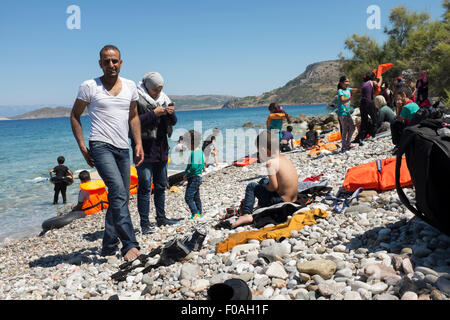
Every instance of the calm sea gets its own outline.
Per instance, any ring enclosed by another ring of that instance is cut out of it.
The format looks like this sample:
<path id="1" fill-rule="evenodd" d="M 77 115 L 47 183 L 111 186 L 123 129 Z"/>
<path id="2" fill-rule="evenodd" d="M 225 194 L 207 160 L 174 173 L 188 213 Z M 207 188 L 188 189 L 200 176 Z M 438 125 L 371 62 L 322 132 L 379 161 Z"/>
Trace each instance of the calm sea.
<path id="1" fill-rule="evenodd" d="M 18 238 L 39 233 L 43 221 L 56 215 L 58 211 L 70 211 L 70 204 L 76 203 L 79 189 L 79 180 L 75 179 L 75 183 L 67 188 L 67 203 L 65 207 L 61 204 L 62 199 L 60 194 L 59 205 L 53 205 L 53 185 L 49 181 L 49 170 L 57 165 L 56 158 L 62 154 L 66 160 L 65 165 L 74 173 L 84 170 L 94 171 L 85 162 L 79 150 L 72 133 L 69 118 L 45 119 L 0 121 L 0 193 L 0 243 L 6 238 Z M 269 110 L 265 108 L 225 109 L 194 111 L 177 111 L 178 122 L 169 143 L 171 147 L 170 155 L 172 160 L 169 166 L 169 174 L 185 169 L 184 158 L 187 154 L 182 155 L 174 150 L 178 137 L 188 130 L 195 129 L 201 132 L 204 137 L 212 133 L 212 129 L 216 127 L 221 130 L 222 135 L 217 138 L 217 143 L 220 150 L 220 162 L 230 162 L 247 153 L 255 151 L 254 141 L 248 137 L 251 130 L 264 129 Z M 311 115 L 322 115 L 329 112 L 324 104 L 317 106 L 289 106 L 284 108 L 292 117 L 300 114 Z M 81 117 L 85 139 L 87 140 L 90 126 L 89 117 Z M 242 128 L 243 124 L 251 122 L 256 126 L 252 128 Z"/>

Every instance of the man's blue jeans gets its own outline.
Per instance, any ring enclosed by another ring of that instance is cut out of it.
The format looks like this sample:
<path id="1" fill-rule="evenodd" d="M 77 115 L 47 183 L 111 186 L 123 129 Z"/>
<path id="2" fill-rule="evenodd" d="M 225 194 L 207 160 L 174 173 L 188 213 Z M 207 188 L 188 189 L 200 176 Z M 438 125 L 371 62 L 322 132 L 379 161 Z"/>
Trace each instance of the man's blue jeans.
<path id="1" fill-rule="evenodd" d="M 167 180 L 167 162 L 162 162 L 152 163 L 144 162 L 137 167 L 139 186 L 138 184 L 137 202 L 138 210 L 140 217 L 140 224 L 142 229 L 150 226 L 149 216 L 150 206 L 150 199 L 152 178 L 153 178 L 154 190 L 154 202 L 156 210 L 156 219 L 160 220 L 165 218 L 165 192 Z"/>
<path id="2" fill-rule="evenodd" d="M 267 207 L 285 201 L 275 192 L 271 192 L 266 189 L 265 185 L 268 184 L 268 178 L 262 178 L 258 183 L 252 182 L 247 185 L 245 195 L 244 201 L 242 207 L 242 214 L 252 214 L 255 202 L 255 198 L 258 199 L 258 205 L 261 207 Z"/>
<path id="3" fill-rule="evenodd" d="M 128 206 L 130 186 L 130 166 L 129 149 L 119 149 L 107 143 L 96 141 L 90 141 L 89 144 L 91 157 L 98 172 L 108 188 L 108 199 L 109 205 L 105 219 L 105 228 L 102 246 L 102 254 L 107 255 L 113 254 L 118 248 L 119 238 L 122 243 L 122 254 L 125 255 L 128 251 L 134 247 L 140 249 L 136 240 L 132 223 Z"/>
<path id="4" fill-rule="evenodd" d="M 185 200 L 189 207 L 192 216 L 196 214 L 197 213 L 202 214 L 202 205 L 200 197 L 200 191 L 199 189 L 202 182 L 202 177 L 198 175 L 188 178 L 188 182 L 186 187 L 185 196 Z"/>

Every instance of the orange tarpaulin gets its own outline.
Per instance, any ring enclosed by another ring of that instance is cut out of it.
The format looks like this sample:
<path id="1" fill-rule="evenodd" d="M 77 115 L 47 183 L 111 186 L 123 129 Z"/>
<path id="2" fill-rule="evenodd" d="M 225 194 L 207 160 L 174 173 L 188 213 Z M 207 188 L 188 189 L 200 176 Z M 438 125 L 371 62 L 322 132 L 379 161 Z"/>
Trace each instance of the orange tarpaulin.
<path id="1" fill-rule="evenodd" d="M 321 209 L 312 209 L 308 211 L 299 211 L 292 216 L 286 223 L 258 230 L 243 231 L 243 232 L 231 234 L 227 239 L 222 242 L 218 243 L 216 250 L 219 253 L 227 252 L 237 245 L 246 243 L 250 239 L 255 239 L 261 241 L 268 239 L 274 239 L 278 241 L 282 238 L 290 238 L 292 230 L 300 231 L 306 225 L 310 226 L 316 224 L 315 216 L 322 218 L 329 216 L 327 212 Z"/>
<path id="2" fill-rule="evenodd" d="M 375 73 L 376 77 L 379 78 L 381 77 L 381 75 L 390 69 L 394 66 L 392 63 L 387 63 L 385 64 L 381 64 L 377 67 L 378 68 L 373 70 L 373 73 Z"/>

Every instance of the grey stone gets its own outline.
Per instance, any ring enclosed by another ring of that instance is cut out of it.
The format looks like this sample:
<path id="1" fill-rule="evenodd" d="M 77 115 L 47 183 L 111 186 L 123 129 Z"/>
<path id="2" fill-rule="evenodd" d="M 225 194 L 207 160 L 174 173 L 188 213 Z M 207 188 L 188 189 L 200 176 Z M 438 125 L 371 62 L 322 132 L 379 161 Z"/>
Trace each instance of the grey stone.
<path id="1" fill-rule="evenodd" d="M 431 250 L 426 247 L 422 246 L 414 246 L 413 248 L 413 252 L 414 256 L 421 258 L 426 257 L 432 252 Z"/>
<path id="2" fill-rule="evenodd" d="M 198 273 L 199 274 L 201 269 L 199 265 L 188 263 L 186 263 L 182 265 L 181 272 L 181 279 L 191 280 L 198 277 Z"/>
<path id="3" fill-rule="evenodd" d="M 299 262 L 297 266 L 298 271 L 302 273 L 306 273 L 310 275 L 314 275 L 316 274 L 320 275 L 324 279 L 330 279 L 336 270 L 336 264 L 332 261 L 328 260 L 318 259 L 318 260 Z"/>
<path id="4" fill-rule="evenodd" d="M 342 277 L 349 278 L 351 277 L 353 272 L 352 271 L 351 269 L 345 268 L 340 270 L 339 270 L 335 273 L 335 277 Z"/>
<path id="5" fill-rule="evenodd" d="M 406 292 L 402 295 L 401 300 L 418 300 L 418 295 L 414 292 L 406 291 L 408 292 Z"/>
<path id="6" fill-rule="evenodd" d="M 286 272 L 283 265 L 279 262 L 274 262 L 270 264 L 266 272 L 266 275 L 270 277 L 276 278 L 287 279 L 289 276 Z"/>
<path id="7" fill-rule="evenodd" d="M 376 295 L 374 298 L 374 300 L 399 300 L 399 298 L 391 294 L 387 293 L 383 293 L 383 294 Z"/>
<path id="8" fill-rule="evenodd" d="M 420 266 L 418 267 L 416 267 L 415 270 L 416 272 L 420 272 L 425 275 L 429 274 L 433 275 L 437 277 L 439 276 L 437 272 L 432 269 L 426 267 Z"/>
<path id="9" fill-rule="evenodd" d="M 349 292 L 345 292 L 344 296 L 344 300 L 362 300 L 361 296 L 359 292 L 351 291 L 347 291 Z"/>
<path id="10" fill-rule="evenodd" d="M 319 284 L 319 292 L 324 296 L 328 297 L 332 295 L 336 295 L 340 293 L 344 290 L 346 286 L 345 283 L 336 283 L 324 282 Z"/>
<path id="11" fill-rule="evenodd" d="M 450 280 L 447 279 L 443 277 L 439 277 L 436 282 L 435 284 L 439 289 L 440 291 L 444 292 L 449 295 L 450 295 Z"/>

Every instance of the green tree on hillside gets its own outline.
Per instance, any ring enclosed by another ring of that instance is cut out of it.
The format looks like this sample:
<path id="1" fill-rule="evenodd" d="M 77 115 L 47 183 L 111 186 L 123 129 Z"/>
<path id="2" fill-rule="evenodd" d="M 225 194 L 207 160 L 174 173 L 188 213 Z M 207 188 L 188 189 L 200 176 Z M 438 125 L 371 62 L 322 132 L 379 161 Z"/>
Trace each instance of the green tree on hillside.
<path id="1" fill-rule="evenodd" d="M 347 60 L 342 58 L 343 62 L 343 72 L 348 75 L 355 85 L 359 85 L 363 74 L 369 70 L 375 69 L 378 64 L 391 62 L 396 66 L 383 75 L 385 79 L 389 79 L 400 74 L 402 70 L 412 69 L 415 73 L 422 70 L 427 70 L 430 81 L 430 94 L 445 98 L 450 90 L 450 0 L 443 0 L 444 13 L 442 20 L 430 21 L 430 16 L 426 13 L 409 12 L 403 5 L 392 9 L 389 18 L 389 25 L 384 28 L 384 33 L 388 35 L 386 42 L 381 45 L 374 40 L 367 36 L 353 35 L 345 41 L 345 48 L 352 51 L 353 57 Z"/>

